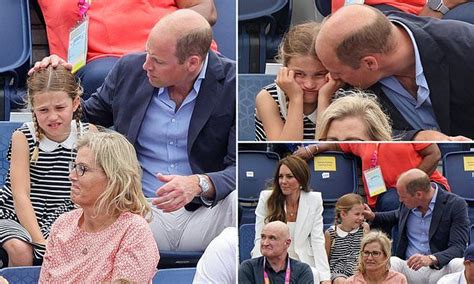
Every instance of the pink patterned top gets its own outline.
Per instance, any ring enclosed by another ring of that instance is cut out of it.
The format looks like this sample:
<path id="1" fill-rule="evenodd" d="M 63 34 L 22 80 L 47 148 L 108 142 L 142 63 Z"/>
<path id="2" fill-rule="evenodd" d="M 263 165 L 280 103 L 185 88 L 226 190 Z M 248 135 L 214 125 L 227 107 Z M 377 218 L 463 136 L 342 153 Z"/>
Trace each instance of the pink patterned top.
<path id="1" fill-rule="evenodd" d="M 391 270 L 389 270 L 389 271 L 386 278 L 381 282 L 378 283 L 385 284 L 407 284 L 407 280 L 405 276 L 402 274 L 398 272 Z M 361 273 L 357 273 L 352 276 L 346 280 L 345 284 L 366 284 L 367 282 Z"/>
<path id="2" fill-rule="evenodd" d="M 60 216 L 52 226 L 40 275 L 39 283 L 94 283 L 119 279 L 126 279 L 133 282 L 142 283 L 150 283 L 157 270 L 156 268 L 159 260 L 159 253 L 152 233 L 146 220 L 140 216 L 129 212 L 122 213 L 114 223 L 104 230 L 96 233 L 88 233 L 79 228 L 78 222 L 83 213 L 82 209 L 77 209 Z"/>

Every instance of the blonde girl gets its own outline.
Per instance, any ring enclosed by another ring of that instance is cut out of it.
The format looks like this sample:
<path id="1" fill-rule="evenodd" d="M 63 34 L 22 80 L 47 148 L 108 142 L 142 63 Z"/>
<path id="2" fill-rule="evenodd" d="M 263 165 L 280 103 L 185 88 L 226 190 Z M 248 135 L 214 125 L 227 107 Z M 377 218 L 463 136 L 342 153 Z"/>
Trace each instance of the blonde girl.
<path id="1" fill-rule="evenodd" d="M 93 125 L 80 123 L 81 114 L 80 97 L 82 93 L 82 88 L 72 73 L 61 66 L 55 68 L 49 67 L 36 72 L 28 79 L 28 100 L 32 110 L 33 121 L 24 124 L 18 129 L 13 134 L 8 154 L 11 163 L 0 200 L 0 244 L 7 253 L 9 258 L 8 266 L 23 266 L 41 263 L 51 225 L 61 212 L 72 209 L 70 198 L 69 163 L 75 160 L 76 154 L 76 139 L 87 131 L 98 131 Z"/>
<path id="2" fill-rule="evenodd" d="M 358 194 L 350 193 L 339 198 L 335 206 L 335 224 L 326 230 L 325 235 L 325 244 L 331 272 L 331 280 L 335 283 L 344 283 L 346 278 L 351 276 L 356 270 L 361 241 L 363 236 L 369 231 L 369 225 L 365 222 L 363 214 L 364 207 L 362 198 Z"/>

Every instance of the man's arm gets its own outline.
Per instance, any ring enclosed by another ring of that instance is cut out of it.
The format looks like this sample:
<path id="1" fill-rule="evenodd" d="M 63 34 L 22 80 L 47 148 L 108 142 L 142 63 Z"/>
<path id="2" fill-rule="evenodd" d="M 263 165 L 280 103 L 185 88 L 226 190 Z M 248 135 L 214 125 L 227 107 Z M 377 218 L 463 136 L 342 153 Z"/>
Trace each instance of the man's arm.
<path id="1" fill-rule="evenodd" d="M 211 26 L 215 24 L 217 20 L 217 12 L 214 4 L 214 0 L 176 0 L 176 2 L 177 6 L 181 9 L 186 8 L 191 9 L 197 12 L 203 16 L 209 22 Z"/>
<path id="2" fill-rule="evenodd" d="M 255 283 L 254 275 L 253 270 L 252 263 L 249 261 L 251 260 L 247 260 L 240 264 L 238 271 L 238 283 L 241 284 Z"/>
<path id="3" fill-rule="evenodd" d="M 416 167 L 423 171 L 429 176 L 431 176 L 436 169 L 439 161 L 441 157 L 441 153 L 437 144 L 430 144 L 430 145 L 423 149 L 418 151 L 418 152 L 422 158 L 422 160 L 418 166 Z"/>
<path id="4" fill-rule="evenodd" d="M 419 16 L 425 16 L 442 19 L 444 15 L 441 12 L 432 10 L 429 6 L 427 0 L 426 3 L 422 10 L 420 11 Z M 448 8 L 451 10 L 452 9 L 462 4 L 469 2 L 468 0 L 442 0 L 443 4 Z"/>

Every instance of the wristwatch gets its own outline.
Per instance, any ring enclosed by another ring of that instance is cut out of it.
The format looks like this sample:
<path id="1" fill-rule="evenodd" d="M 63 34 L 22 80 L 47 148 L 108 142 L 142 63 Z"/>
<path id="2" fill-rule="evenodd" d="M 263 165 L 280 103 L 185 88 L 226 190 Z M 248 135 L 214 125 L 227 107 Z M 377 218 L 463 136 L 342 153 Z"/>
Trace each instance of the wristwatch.
<path id="1" fill-rule="evenodd" d="M 431 10 L 441 12 L 443 15 L 447 13 L 450 9 L 443 3 L 443 0 L 428 0 L 428 6 Z"/>
<path id="2" fill-rule="evenodd" d="M 429 266 L 431 267 L 429 268 L 432 268 L 437 269 L 438 265 L 438 261 L 436 257 L 437 256 L 432 255 L 428 255 L 428 257 L 432 260 L 433 264 Z"/>
<path id="3" fill-rule="evenodd" d="M 210 189 L 210 185 L 208 180 L 207 179 L 205 175 L 196 174 L 199 180 L 199 185 L 201 189 L 202 190 L 200 195 L 202 196 L 204 194 Z"/>

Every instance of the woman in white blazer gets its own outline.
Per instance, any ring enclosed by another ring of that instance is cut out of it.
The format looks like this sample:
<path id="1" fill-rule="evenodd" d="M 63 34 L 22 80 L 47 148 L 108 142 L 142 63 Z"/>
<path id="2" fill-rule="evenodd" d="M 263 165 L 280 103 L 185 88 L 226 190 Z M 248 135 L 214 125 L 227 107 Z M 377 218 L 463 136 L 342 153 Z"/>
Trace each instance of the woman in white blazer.
<path id="1" fill-rule="evenodd" d="M 261 232 L 264 225 L 269 222 L 279 220 L 288 224 L 292 241 L 288 252 L 290 257 L 308 264 L 312 267 L 316 283 L 323 281 L 330 283 L 330 271 L 325 249 L 322 212 L 323 208 L 321 193 L 317 192 L 312 192 L 308 186 L 310 177 L 308 165 L 305 161 L 298 157 L 294 156 L 290 156 L 281 159 L 274 176 L 271 190 L 265 190 L 261 192 L 258 204 L 256 210 L 256 219 L 254 248 L 251 253 L 253 258 L 261 256 L 260 249 L 260 244 Z"/>

